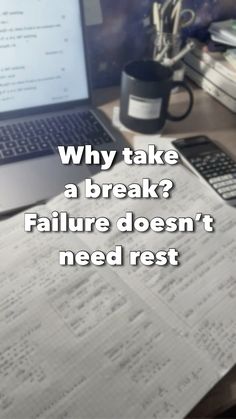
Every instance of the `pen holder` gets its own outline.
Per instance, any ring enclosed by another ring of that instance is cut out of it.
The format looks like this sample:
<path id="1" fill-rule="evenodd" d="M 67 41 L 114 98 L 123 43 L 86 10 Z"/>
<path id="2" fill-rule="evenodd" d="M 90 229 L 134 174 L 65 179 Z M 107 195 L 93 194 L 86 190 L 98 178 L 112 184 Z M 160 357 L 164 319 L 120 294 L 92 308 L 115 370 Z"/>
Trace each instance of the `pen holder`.
<path id="1" fill-rule="evenodd" d="M 178 55 L 181 49 L 182 43 L 182 37 L 180 33 L 177 34 L 161 32 L 156 32 L 154 36 L 154 40 L 153 59 L 156 61 L 161 63 L 165 65 L 165 60 L 170 59 L 172 59 Z"/>

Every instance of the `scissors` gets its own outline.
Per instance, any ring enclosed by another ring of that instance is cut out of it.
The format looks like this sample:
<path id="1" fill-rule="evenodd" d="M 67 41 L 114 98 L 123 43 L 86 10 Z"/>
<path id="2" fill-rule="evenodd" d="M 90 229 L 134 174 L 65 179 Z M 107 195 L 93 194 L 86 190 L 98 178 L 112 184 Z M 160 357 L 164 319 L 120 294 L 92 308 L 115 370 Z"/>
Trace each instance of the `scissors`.
<path id="1" fill-rule="evenodd" d="M 196 18 L 196 14 L 193 10 L 189 8 L 183 9 L 182 6 L 183 0 L 177 0 L 173 9 L 172 14 L 172 19 L 174 22 L 173 29 L 173 33 L 177 34 L 180 28 L 185 28 L 191 26 L 194 22 Z"/>
<path id="2" fill-rule="evenodd" d="M 196 18 L 196 13 L 192 9 L 188 8 L 182 8 L 183 0 L 166 0 L 162 5 L 156 1 L 154 1 L 153 7 L 154 21 L 159 31 L 169 32 L 169 33 L 173 32 L 173 34 L 177 34 L 181 28 L 185 28 L 192 25 Z"/>
<path id="3" fill-rule="evenodd" d="M 191 26 L 194 22 L 196 18 L 196 13 L 191 9 L 183 9 L 181 12 L 180 26 L 183 28 L 185 28 Z"/>

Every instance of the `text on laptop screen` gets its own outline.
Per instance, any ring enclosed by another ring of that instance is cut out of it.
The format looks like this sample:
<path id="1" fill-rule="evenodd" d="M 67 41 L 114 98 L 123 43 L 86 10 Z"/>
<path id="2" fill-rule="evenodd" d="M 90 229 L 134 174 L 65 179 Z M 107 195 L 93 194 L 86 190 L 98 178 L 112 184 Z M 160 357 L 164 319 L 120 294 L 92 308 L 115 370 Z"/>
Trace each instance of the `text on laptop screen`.
<path id="1" fill-rule="evenodd" d="M 85 55 L 83 39 L 80 9 L 78 0 L 1 0 L 0 5 L 0 112 L 5 112 L 80 100 L 88 98 L 88 84 L 85 61 Z"/>

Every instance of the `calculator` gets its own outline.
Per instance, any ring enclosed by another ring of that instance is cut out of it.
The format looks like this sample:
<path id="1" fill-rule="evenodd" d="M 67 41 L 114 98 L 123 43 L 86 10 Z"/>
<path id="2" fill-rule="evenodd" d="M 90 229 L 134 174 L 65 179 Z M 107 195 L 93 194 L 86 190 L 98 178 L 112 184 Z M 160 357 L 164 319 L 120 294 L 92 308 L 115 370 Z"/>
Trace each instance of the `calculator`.
<path id="1" fill-rule="evenodd" d="M 192 171 L 199 176 L 224 200 L 230 205 L 236 206 L 236 161 L 227 152 L 222 149 L 206 136 L 199 136 L 195 137 L 175 140 L 173 144 L 180 154 L 183 160 Z"/>

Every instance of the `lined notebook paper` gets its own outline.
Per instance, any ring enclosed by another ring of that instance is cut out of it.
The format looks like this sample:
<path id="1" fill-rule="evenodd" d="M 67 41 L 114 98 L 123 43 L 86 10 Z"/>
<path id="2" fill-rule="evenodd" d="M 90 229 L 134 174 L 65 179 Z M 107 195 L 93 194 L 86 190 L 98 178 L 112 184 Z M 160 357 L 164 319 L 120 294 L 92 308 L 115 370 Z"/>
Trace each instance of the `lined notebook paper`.
<path id="1" fill-rule="evenodd" d="M 235 210 L 227 207 L 208 193 L 204 186 L 181 167 L 142 167 L 128 167 L 121 163 L 109 173 L 109 183 L 140 181 L 140 175 L 156 181 L 168 177 L 175 181 L 176 187 L 171 200 L 108 200 L 81 200 L 67 201 L 63 195 L 32 211 L 44 216 L 55 210 L 68 212 L 72 216 L 106 216 L 114 221 L 128 210 L 132 211 L 138 216 L 144 215 L 149 218 L 157 216 L 192 216 L 200 211 L 214 215 L 217 229 L 214 234 L 208 234 L 199 227 L 195 233 L 144 233 L 120 234 L 114 227 L 109 234 L 96 233 L 38 234 L 24 234 L 24 214 L 0 224 L 0 419 L 171 419 L 182 419 L 212 387 L 236 363 L 236 282 L 235 278 L 236 264 L 235 239 L 236 235 Z M 86 267 L 63 268 L 59 266 L 58 250 L 109 250 L 116 244 L 124 245 L 126 250 L 144 249 L 155 250 L 170 247 L 177 247 L 181 254 L 181 267 L 130 267 L 128 263 L 116 269 L 107 266 L 102 268 Z M 93 179 L 98 183 L 107 182 L 107 174 L 101 173 Z"/>

